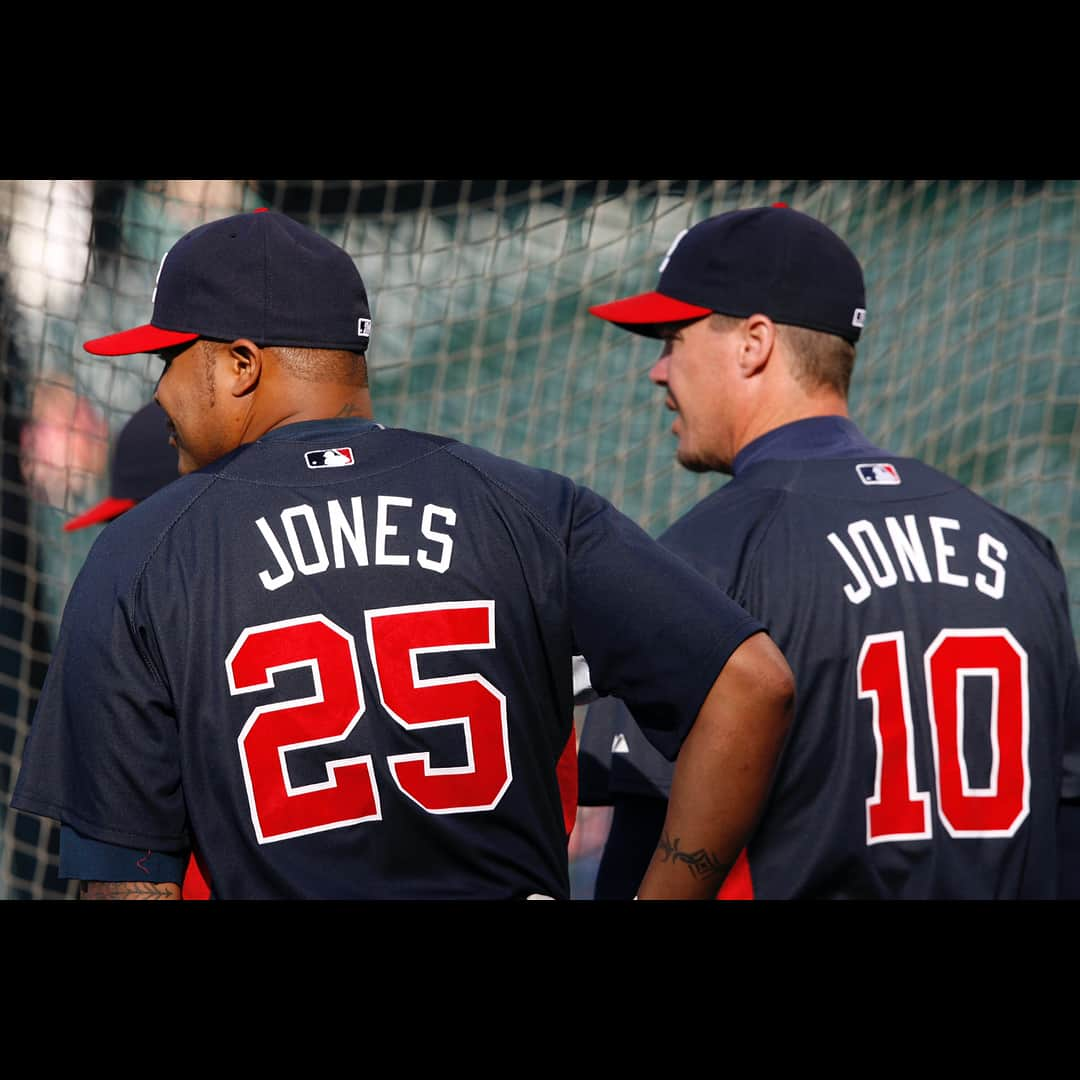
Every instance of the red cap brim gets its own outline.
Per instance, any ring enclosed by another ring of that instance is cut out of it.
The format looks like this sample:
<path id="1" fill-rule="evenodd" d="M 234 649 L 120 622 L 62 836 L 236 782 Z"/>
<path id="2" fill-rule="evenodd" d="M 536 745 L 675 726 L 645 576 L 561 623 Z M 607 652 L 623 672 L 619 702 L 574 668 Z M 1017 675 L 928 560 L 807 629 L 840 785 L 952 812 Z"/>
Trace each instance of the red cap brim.
<path id="1" fill-rule="evenodd" d="M 195 340 L 200 336 L 196 333 L 165 330 L 149 324 L 132 329 L 85 342 L 84 350 L 95 355 L 116 356 L 156 352 L 176 345 Z"/>
<path id="2" fill-rule="evenodd" d="M 600 318 L 648 336 L 657 336 L 649 328 L 656 325 L 703 317 L 712 313 L 711 309 L 687 303 L 654 291 L 590 307 L 590 313 Z"/>
<path id="3" fill-rule="evenodd" d="M 88 526 L 111 521 L 136 505 L 137 500 L 109 497 L 81 515 L 65 523 L 62 530 L 69 532 L 84 528 Z"/>

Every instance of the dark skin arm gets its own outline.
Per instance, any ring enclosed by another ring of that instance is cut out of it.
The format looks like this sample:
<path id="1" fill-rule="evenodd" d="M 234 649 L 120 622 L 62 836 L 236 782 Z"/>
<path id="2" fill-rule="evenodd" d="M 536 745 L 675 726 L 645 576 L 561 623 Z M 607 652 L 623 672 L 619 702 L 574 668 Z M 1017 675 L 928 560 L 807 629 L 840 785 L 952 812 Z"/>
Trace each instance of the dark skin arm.
<path id="1" fill-rule="evenodd" d="M 713 899 L 746 842 L 761 811 L 792 716 L 794 697 L 794 678 L 781 652 L 765 634 L 759 633 L 746 640 L 729 659 L 704 702 L 677 759 L 666 819 L 657 847 L 638 892 L 638 899 Z"/>
<path id="2" fill-rule="evenodd" d="M 81 882 L 80 899 L 87 900 L 181 900 L 181 887 L 178 883 L 168 882 L 155 883 L 149 882 L 91 882 Z"/>

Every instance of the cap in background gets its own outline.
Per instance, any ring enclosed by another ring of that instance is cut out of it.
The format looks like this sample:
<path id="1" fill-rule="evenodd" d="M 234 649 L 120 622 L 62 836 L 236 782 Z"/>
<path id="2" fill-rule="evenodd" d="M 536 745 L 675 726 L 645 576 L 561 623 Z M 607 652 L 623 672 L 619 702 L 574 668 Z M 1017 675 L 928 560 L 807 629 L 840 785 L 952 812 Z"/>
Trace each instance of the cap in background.
<path id="1" fill-rule="evenodd" d="M 178 477 L 177 451 L 169 443 L 170 434 L 164 411 L 153 401 L 135 413 L 126 423 L 117 437 L 111 469 L 109 497 L 64 525 L 64 531 L 73 531 L 92 525 L 110 521 Z"/>

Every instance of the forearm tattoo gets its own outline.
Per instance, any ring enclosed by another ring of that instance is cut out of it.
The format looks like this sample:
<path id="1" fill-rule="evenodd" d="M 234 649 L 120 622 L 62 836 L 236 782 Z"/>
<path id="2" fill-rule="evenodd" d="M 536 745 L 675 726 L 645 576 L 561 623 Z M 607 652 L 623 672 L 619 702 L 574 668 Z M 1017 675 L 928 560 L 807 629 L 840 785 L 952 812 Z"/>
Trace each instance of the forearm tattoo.
<path id="1" fill-rule="evenodd" d="M 672 839 L 665 830 L 659 840 L 657 850 L 662 853 L 663 862 L 681 862 L 686 864 L 691 872 L 698 878 L 723 877 L 729 869 L 729 864 L 718 859 L 710 852 L 703 848 L 693 852 L 686 852 L 679 850 L 680 838 L 676 837 Z"/>
<path id="2" fill-rule="evenodd" d="M 167 882 L 158 883 L 146 882 L 101 882 L 85 881 L 81 883 L 80 898 L 87 900 L 166 900 L 179 899 L 179 888 L 175 883 Z"/>

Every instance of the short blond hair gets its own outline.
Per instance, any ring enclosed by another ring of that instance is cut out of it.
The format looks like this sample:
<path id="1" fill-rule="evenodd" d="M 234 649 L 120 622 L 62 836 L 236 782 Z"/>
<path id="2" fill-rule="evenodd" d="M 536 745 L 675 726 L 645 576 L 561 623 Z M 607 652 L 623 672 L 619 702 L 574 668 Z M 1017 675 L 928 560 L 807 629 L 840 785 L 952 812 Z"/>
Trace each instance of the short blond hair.
<path id="1" fill-rule="evenodd" d="M 794 325 L 777 323 L 777 332 L 792 358 L 792 374 L 801 385 L 810 390 L 827 387 L 847 398 L 856 356 L 855 346 L 839 336 Z M 746 321 L 742 318 L 715 313 L 709 318 L 714 328 L 720 332 L 731 331 Z"/>

